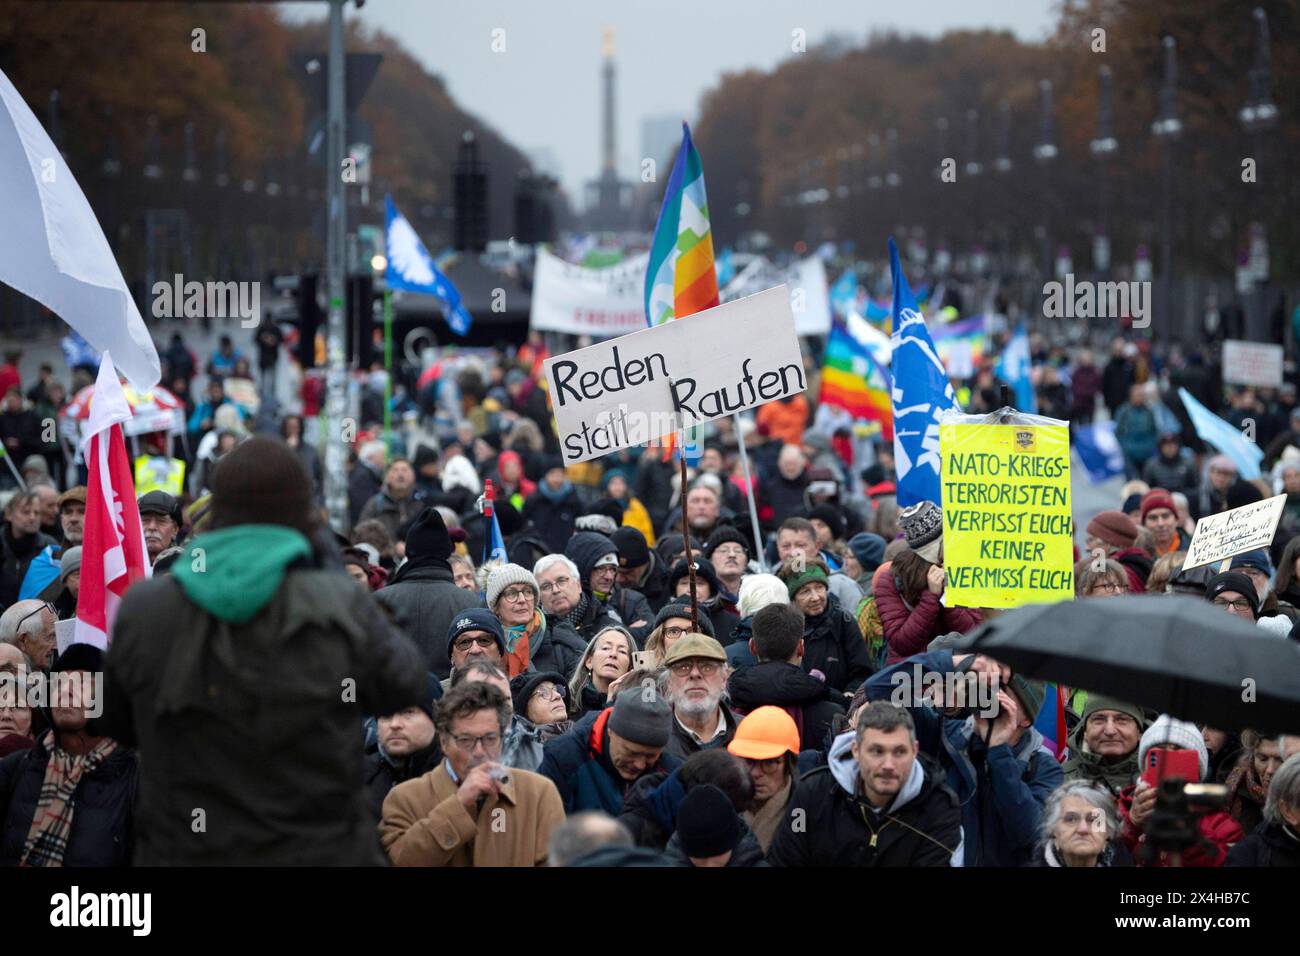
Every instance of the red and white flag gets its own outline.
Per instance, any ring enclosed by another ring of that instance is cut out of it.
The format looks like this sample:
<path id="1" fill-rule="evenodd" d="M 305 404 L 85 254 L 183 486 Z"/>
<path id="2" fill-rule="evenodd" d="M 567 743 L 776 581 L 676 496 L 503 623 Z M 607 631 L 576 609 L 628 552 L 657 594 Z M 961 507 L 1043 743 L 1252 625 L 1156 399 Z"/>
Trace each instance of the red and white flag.
<path id="1" fill-rule="evenodd" d="M 88 474 L 81 572 L 74 641 L 107 649 L 111 641 L 112 628 L 121 599 L 132 582 L 151 575 L 137 503 L 130 462 L 125 447 L 121 424 L 133 417 L 109 352 L 103 353 L 91 405 L 86 437 L 82 443 Z"/>

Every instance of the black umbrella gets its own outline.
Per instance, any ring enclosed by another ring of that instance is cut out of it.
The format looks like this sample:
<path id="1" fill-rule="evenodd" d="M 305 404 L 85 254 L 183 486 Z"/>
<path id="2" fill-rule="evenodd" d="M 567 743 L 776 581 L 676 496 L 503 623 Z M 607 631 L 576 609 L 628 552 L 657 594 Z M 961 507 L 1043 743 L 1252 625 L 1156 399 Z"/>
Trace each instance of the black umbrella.
<path id="1" fill-rule="evenodd" d="M 1300 645 L 1268 633 L 1204 601 L 1169 595 L 1088 599 L 1019 608 L 986 623 L 963 640 L 955 652 L 972 649 L 1007 664 L 1019 673 L 1126 700 L 1180 718 L 1231 731 L 1249 727 L 1267 733 L 1300 733 Z"/>

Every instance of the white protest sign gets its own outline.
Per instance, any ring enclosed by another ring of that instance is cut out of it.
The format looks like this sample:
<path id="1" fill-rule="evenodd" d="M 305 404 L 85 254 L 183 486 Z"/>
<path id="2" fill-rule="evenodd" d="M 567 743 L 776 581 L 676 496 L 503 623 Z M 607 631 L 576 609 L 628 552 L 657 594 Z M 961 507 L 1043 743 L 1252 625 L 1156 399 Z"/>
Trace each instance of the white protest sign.
<path id="1" fill-rule="evenodd" d="M 644 293 L 648 253 L 644 253 L 611 267 L 595 269 L 572 264 L 540 248 L 537 253 L 531 298 L 530 329 L 608 337 L 646 329 Z"/>
<path id="2" fill-rule="evenodd" d="M 1221 561 L 1246 552 L 1267 548 L 1271 545 L 1287 496 L 1283 494 L 1225 512 L 1203 518 L 1198 521 L 1182 569 L 1188 570 Z"/>
<path id="3" fill-rule="evenodd" d="M 55 633 L 56 641 L 56 650 L 59 655 L 63 654 L 71 644 L 75 643 L 75 631 L 76 619 L 56 621 Z"/>
<path id="4" fill-rule="evenodd" d="M 1282 345 L 1232 340 L 1224 340 L 1222 353 L 1223 381 L 1227 383 L 1267 387 L 1279 387 L 1283 381 L 1283 363 L 1284 351 Z"/>
<path id="5" fill-rule="evenodd" d="M 829 292 L 824 265 L 820 258 L 813 256 L 796 262 L 786 269 L 778 268 L 763 257 L 756 258 L 720 291 L 720 301 L 726 303 L 781 284 L 789 285 L 796 332 L 800 336 L 829 334 L 832 322 Z"/>
<path id="6" fill-rule="evenodd" d="M 658 439 L 666 434 L 805 391 L 807 385 L 787 286 L 779 287 L 651 328 L 545 360 L 550 399 L 566 464 L 581 462 Z M 680 421 L 668 380 L 672 379 L 684 421 Z"/>

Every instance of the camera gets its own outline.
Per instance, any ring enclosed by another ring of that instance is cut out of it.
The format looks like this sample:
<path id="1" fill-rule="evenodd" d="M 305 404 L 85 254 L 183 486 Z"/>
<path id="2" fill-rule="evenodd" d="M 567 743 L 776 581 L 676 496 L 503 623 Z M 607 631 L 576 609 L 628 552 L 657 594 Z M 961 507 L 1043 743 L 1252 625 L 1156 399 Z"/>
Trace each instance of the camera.
<path id="1" fill-rule="evenodd" d="M 1205 813 L 1223 809 L 1228 803 L 1228 791 L 1226 786 L 1218 784 L 1188 783 L 1179 777 L 1160 781 L 1155 805 L 1145 827 L 1148 843 L 1146 851 L 1152 857 L 1160 851 L 1183 854 L 1201 840 L 1195 819 Z"/>

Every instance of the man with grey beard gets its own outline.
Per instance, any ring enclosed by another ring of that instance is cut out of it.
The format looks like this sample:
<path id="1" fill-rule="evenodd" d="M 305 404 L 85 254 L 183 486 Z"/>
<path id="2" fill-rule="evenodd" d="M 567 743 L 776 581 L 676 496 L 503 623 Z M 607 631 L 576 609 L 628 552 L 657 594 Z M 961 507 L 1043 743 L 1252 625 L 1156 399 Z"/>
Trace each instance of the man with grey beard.
<path id="1" fill-rule="evenodd" d="M 739 720 L 722 701 L 727 678 L 726 653 L 717 640 L 700 633 L 691 633 L 683 636 L 674 643 L 664 659 L 667 677 L 667 697 L 674 711 L 670 737 L 664 752 L 684 759 L 701 750 L 725 746 L 734 735 Z"/>

